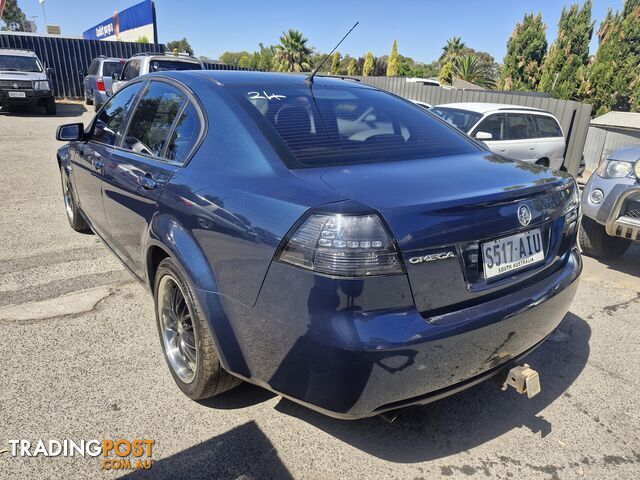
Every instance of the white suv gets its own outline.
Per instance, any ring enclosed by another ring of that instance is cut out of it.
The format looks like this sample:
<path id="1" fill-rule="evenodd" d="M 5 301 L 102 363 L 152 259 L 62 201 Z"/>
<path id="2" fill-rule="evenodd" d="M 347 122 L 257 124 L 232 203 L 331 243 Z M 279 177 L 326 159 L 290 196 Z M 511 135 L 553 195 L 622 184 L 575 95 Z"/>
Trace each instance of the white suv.
<path id="1" fill-rule="evenodd" d="M 476 139 L 483 141 L 492 152 L 510 158 L 538 164 L 558 170 L 563 166 L 565 146 L 566 144 L 563 132 L 556 118 L 549 112 L 534 108 L 504 104 L 482 103 L 453 103 L 434 106 L 429 110 Z"/>
<path id="2" fill-rule="evenodd" d="M 128 81 L 148 73 L 163 71 L 184 70 L 204 70 L 204 65 L 200 60 L 187 54 L 167 54 L 149 52 L 136 54 L 127 60 L 120 74 L 114 73 L 112 89 L 114 94 L 118 90 Z"/>

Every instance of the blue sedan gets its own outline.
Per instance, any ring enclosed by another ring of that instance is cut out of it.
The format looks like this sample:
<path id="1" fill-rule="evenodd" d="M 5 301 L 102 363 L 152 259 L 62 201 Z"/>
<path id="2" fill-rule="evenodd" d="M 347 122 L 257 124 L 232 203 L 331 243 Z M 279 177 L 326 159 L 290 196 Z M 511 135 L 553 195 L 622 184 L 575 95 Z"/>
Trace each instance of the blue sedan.
<path id="1" fill-rule="evenodd" d="M 58 127 L 57 139 L 69 142 L 57 152 L 67 218 L 75 231 L 94 231 L 153 296 L 162 348 L 175 383 L 190 399 L 202 399 L 222 393 L 244 380 L 256 384 L 339 419 L 366 417 L 408 405 L 425 404 L 506 372 L 547 338 L 567 313 L 583 266 L 575 241 L 580 212 L 576 183 L 564 173 L 499 157 L 424 109 L 401 98 L 354 81 L 300 75 L 222 71 L 185 71 L 146 75 L 127 84 L 103 106 L 89 126 L 71 124 Z"/>

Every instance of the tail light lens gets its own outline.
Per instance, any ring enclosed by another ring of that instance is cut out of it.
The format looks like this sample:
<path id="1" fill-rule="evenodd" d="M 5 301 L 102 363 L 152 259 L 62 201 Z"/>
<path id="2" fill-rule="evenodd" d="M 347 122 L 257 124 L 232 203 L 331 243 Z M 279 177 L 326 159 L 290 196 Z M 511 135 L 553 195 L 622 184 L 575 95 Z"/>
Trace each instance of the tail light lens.
<path id="1" fill-rule="evenodd" d="M 374 214 L 362 215 L 345 215 L 341 214 L 327 215 L 310 215 L 288 240 L 278 255 L 277 260 L 324 274 L 348 277 L 363 277 L 367 276 L 401 274 L 403 270 L 395 244 L 378 216 Z"/>
<path id="2" fill-rule="evenodd" d="M 104 82 L 103 77 L 98 77 L 97 81 L 96 82 L 98 91 L 102 93 L 103 93 L 106 91 Z"/>

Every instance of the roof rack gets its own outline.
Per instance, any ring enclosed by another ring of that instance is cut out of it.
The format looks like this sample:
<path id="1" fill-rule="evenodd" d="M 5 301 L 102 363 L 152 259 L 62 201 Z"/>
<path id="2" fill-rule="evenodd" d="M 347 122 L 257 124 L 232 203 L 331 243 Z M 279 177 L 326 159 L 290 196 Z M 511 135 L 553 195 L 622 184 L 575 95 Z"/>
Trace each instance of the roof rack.
<path id="1" fill-rule="evenodd" d="M 339 75 L 323 74 L 318 73 L 314 76 L 328 78 L 336 78 L 344 80 L 349 80 L 357 82 L 361 82 L 362 81 L 358 78 L 357 78 L 350 76 Z"/>
<path id="2" fill-rule="evenodd" d="M 164 52 L 154 52 L 148 51 L 150 52 L 139 52 L 132 55 L 132 57 L 143 56 L 162 55 L 166 55 L 166 53 Z"/>

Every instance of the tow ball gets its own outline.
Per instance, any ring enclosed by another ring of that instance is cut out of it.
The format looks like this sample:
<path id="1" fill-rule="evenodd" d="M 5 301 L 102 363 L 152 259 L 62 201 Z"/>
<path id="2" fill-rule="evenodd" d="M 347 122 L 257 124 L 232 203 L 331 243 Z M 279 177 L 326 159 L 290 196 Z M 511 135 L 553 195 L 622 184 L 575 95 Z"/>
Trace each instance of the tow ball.
<path id="1" fill-rule="evenodd" d="M 526 394 L 529 399 L 540 393 L 541 389 L 538 371 L 532 369 L 528 364 L 524 364 L 513 368 L 508 373 L 506 379 L 501 388 L 504 392 L 510 386 L 514 388 L 519 394 Z"/>

